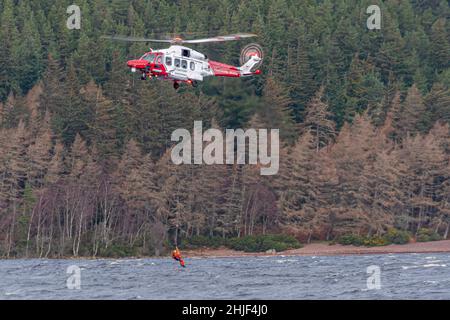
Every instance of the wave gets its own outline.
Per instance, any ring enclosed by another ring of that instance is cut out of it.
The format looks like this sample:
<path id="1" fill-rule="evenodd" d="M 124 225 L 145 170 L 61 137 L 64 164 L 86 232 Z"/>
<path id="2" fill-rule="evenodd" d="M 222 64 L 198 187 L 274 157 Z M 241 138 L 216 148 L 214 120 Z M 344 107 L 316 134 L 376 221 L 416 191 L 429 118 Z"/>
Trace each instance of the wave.
<path id="1" fill-rule="evenodd" d="M 445 267 L 448 265 L 444 264 L 427 264 L 423 265 L 423 267 Z"/>

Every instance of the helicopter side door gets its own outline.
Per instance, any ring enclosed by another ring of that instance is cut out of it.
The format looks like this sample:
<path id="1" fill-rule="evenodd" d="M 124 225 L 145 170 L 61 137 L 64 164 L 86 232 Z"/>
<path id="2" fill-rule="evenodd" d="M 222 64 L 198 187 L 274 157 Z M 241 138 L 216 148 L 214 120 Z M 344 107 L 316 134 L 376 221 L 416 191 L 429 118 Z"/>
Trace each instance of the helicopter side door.
<path id="1" fill-rule="evenodd" d="M 164 63 L 164 55 L 160 53 L 160 54 L 157 55 L 153 65 L 152 72 L 157 75 L 166 76 L 167 74 L 167 70 Z"/>
<path id="2" fill-rule="evenodd" d="M 172 55 L 168 55 L 168 53 L 165 57 L 164 62 L 164 64 L 166 68 L 168 74 L 170 75 L 175 70 L 174 63 L 174 59 Z"/>
<path id="3" fill-rule="evenodd" d="M 202 64 L 203 63 L 199 61 L 194 59 L 190 59 L 188 62 L 188 70 L 187 74 L 189 78 L 189 79 L 202 81 L 203 80 L 203 76 L 201 74 Z"/>
<path id="4" fill-rule="evenodd" d="M 186 59 L 181 57 L 177 55 L 174 55 L 174 69 L 172 75 L 175 79 L 185 81 L 189 79 L 187 73 L 187 66 L 188 64 Z"/>

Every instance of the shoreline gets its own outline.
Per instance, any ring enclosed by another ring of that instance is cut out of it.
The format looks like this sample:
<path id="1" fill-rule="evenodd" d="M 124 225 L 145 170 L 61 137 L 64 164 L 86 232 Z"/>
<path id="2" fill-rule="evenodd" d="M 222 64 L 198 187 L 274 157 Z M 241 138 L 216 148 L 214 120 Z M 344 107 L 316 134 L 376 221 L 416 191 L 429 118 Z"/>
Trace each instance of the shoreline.
<path id="1" fill-rule="evenodd" d="M 338 256 L 382 254 L 405 254 L 446 253 L 450 253 L 450 240 L 439 240 L 441 241 L 417 242 L 399 245 L 393 244 L 385 246 L 373 247 L 369 247 L 335 244 L 331 245 L 323 242 L 318 243 L 304 244 L 302 248 L 271 253 L 265 252 L 247 252 L 234 250 L 223 247 L 215 249 L 210 248 L 188 249 L 182 250 L 182 254 L 184 258 L 223 258 L 246 257 L 294 256 Z M 60 257 L 20 257 L 0 258 L 0 260 L 38 259 L 59 260 L 108 260 L 131 259 L 170 258 L 169 254 L 168 255 L 152 256 L 140 256 L 108 257 L 100 256 L 96 257 L 90 256 L 80 256 L 76 257 L 72 256 Z"/>
<path id="2" fill-rule="evenodd" d="M 183 256 L 187 258 L 209 258 L 254 257 L 277 256 L 338 256 L 359 255 L 380 254 L 433 253 L 450 253 L 450 240 L 440 240 L 442 241 L 422 242 L 418 242 L 399 245 L 393 244 L 385 246 L 375 247 L 359 247 L 351 245 L 346 246 L 338 244 L 330 245 L 326 243 L 316 243 L 306 244 L 301 248 L 272 253 L 263 252 L 257 253 L 251 253 L 224 248 L 213 249 L 209 248 L 203 248 L 183 251 Z"/>

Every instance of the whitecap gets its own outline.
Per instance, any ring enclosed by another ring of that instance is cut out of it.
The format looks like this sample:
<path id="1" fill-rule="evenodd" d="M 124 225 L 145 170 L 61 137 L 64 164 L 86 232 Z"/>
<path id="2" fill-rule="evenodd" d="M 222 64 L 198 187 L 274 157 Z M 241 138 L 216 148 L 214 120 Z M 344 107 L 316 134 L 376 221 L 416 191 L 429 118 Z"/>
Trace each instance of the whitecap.
<path id="1" fill-rule="evenodd" d="M 424 267 L 446 267 L 446 264 L 426 264 L 424 265 L 422 266 Z"/>
<path id="2" fill-rule="evenodd" d="M 405 270 L 414 268 L 418 268 L 418 266 L 402 266 L 402 269 Z"/>
<path id="3" fill-rule="evenodd" d="M 295 262 L 298 260 L 292 259 L 284 259 L 280 260 L 276 260 L 277 263 L 282 263 L 291 262 Z"/>

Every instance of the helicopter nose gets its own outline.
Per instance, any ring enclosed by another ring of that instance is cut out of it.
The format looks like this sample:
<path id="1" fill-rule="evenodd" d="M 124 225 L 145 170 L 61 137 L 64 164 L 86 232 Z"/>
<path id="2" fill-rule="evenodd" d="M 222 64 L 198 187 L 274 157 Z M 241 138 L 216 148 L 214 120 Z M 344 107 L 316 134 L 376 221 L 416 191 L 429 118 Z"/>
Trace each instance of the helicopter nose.
<path id="1" fill-rule="evenodd" d="M 130 60 L 127 62 L 127 66 L 131 68 L 138 69 L 144 69 L 146 67 L 148 62 L 145 60 L 137 59 L 139 60 Z"/>

